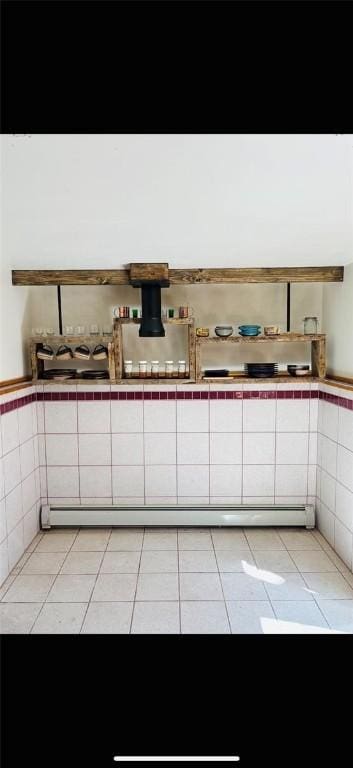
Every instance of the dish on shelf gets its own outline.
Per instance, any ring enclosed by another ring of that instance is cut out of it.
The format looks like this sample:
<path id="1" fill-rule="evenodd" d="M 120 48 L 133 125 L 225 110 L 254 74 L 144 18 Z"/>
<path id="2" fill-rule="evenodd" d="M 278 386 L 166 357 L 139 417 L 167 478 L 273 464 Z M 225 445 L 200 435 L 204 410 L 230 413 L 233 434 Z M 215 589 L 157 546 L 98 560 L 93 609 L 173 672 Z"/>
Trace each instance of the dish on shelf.
<path id="1" fill-rule="evenodd" d="M 108 371 L 104 370 L 83 370 L 79 371 L 78 370 L 78 375 L 80 378 L 87 379 L 105 379 L 109 378 L 109 376 Z"/>
<path id="2" fill-rule="evenodd" d="M 49 380 L 60 380 L 71 379 L 76 377 L 76 369 L 49 369 L 44 371 L 41 378 Z"/>
<path id="3" fill-rule="evenodd" d="M 233 327 L 231 326 L 216 326 L 215 329 L 215 334 L 220 337 L 227 337 L 233 334 Z"/>
<path id="4" fill-rule="evenodd" d="M 241 331 L 240 329 L 239 334 L 239 335 L 243 337 L 254 336 L 260 335 L 260 330 L 246 331 Z"/>
<path id="5" fill-rule="evenodd" d="M 245 365 L 245 370 L 249 377 L 260 378 L 273 377 L 278 371 L 278 367 L 277 363 L 249 363 Z"/>
<path id="6" fill-rule="evenodd" d="M 274 325 L 269 325 L 271 326 L 265 326 L 264 329 L 264 334 L 268 336 L 277 335 L 278 335 L 280 331 L 279 327 Z"/>
<path id="7" fill-rule="evenodd" d="M 254 324 L 247 324 L 245 325 L 240 325 L 238 326 L 239 330 L 243 331 L 260 330 L 262 326 Z"/>
<path id="8" fill-rule="evenodd" d="M 287 368 L 289 374 L 293 376 L 303 376 L 310 375 L 310 366 L 308 365 L 288 365 Z"/>
<path id="9" fill-rule="evenodd" d="M 203 375 L 205 378 L 222 377 L 228 377 L 229 372 L 228 369 L 208 369 L 203 371 Z"/>

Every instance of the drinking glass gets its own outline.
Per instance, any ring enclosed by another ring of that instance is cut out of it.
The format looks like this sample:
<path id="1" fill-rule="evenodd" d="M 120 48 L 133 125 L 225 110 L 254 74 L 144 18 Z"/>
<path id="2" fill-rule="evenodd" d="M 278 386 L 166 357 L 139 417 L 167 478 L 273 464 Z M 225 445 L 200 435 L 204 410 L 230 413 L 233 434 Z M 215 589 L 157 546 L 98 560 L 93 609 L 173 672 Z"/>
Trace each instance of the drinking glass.
<path id="1" fill-rule="evenodd" d="M 99 328 L 97 324 L 91 324 L 90 327 L 90 334 L 93 335 L 98 335 L 99 333 Z"/>
<path id="2" fill-rule="evenodd" d="M 66 325 L 64 329 L 66 337 L 67 336 L 72 336 L 74 334 L 74 330 L 73 326 L 67 325 Z"/>

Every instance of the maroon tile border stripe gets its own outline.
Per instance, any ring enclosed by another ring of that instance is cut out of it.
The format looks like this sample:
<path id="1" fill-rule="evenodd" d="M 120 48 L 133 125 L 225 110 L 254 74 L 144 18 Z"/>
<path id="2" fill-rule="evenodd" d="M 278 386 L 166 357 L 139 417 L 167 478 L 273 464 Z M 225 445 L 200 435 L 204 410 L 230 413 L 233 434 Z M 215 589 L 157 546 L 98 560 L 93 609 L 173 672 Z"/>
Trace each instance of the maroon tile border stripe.
<path id="1" fill-rule="evenodd" d="M 109 400 L 128 401 L 143 400 L 147 401 L 174 400 L 241 400 L 254 399 L 258 400 L 285 399 L 319 399 L 353 411 L 353 400 L 318 390 L 260 390 L 242 390 L 228 391 L 224 390 L 214 391 L 162 391 L 110 391 L 94 392 L 90 391 L 84 392 L 37 392 L 0 405 L 0 414 L 4 414 L 33 402 L 68 401 L 105 401 Z"/>

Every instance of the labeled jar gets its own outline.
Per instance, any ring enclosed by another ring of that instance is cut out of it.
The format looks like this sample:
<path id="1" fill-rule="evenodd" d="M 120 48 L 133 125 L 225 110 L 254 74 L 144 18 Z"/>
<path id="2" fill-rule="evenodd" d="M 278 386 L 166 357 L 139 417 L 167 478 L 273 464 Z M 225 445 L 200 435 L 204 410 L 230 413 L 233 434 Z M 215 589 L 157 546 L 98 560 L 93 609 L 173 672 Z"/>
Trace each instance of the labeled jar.
<path id="1" fill-rule="evenodd" d="M 154 378 L 158 378 L 159 376 L 159 361 L 157 360 L 152 360 L 151 363 L 151 377 Z"/>
<path id="2" fill-rule="evenodd" d="M 185 378 L 186 374 L 186 361 L 182 360 L 179 360 L 178 363 L 178 378 Z"/>
<path id="3" fill-rule="evenodd" d="M 147 361 L 143 360 L 140 360 L 139 363 L 139 378 L 146 378 L 147 376 Z"/>
<path id="4" fill-rule="evenodd" d="M 166 360 L 165 363 L 165 376 L 170 378 L 173 377 L 174 369 L 174 364 L 172 360 Z"/>
<path id="5" fill-rule="evenodd" d="M 132 377 L 133 365 L 133 361 L 131 360 L 125 360 L 124 363 L 124 373 L 126 378 L 130 378 Z"/>
<path id="6" fill-rule="evenodd" d="M 304 334 L 317 334 L 318 322 L 318 321 L 317 317 L 305 317 L 304 320 Z"/>

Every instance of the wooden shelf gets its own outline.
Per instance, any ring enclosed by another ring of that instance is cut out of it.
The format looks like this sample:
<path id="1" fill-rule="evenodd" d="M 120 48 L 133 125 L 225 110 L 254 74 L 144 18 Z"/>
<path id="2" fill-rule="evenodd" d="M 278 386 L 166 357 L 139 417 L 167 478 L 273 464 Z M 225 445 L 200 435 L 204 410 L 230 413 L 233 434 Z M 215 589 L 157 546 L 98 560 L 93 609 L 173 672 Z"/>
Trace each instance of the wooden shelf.
<path id="1" fill-rule="evenodd" d="M 162 324 L 187 325 L 192 326 L 194 323 L 194 318 L 190 317 L 186 318 L 181 318 L 177 317 L 171 318 L 165 318 L 161 317 Z M 121 324 L 141 324 L 143 318 L 113 318 Z"/>
<path id="2" fill-rule="evenodd" d="M 250 268 L 210 268 L 168 269 L 168 278 L 171 285 L 206 284 L 282 283 L 323 282 L 343 282 L 344 266 L 326 266 L 308 267 L 302 266 L 300 267 L 272 267 Z M 12 270 L 12 284 L 25 286 L 32 285 L 130 285 L 130 269 L 82 269 L 80 270 Z"/>
<path id="3" fill-rule="evenodd" d="M 124 366 L 123 361 L 123 335 L 122 331 L 123 327 L 130 324 L 134 325 L 141 324 L 141 318 L 114 318 L 113 329 L 113 342 L 115 362 L 116 379 L 124 382 L 132 382 L 132 378 L 125 378 L 123 375 Z M 196 339 L 194 321 L 194 317 L 182 318 L 162 318 L 162 323 L 167 324 L 174 325 L 178 327 L 183 326 L 187 328 L 188 336 L 188 360 L 189 378 L 185 381 L 195 381 L 196 345 L 195 343 Z M 148 377 L 144 379 L 135 378 L 134 383 L 149 382 L 174 382 L 178 380 L 183 381 L 176 376 L 170 379 L 162 377 L 155 379 Z"/>
<path id="4" fill-rule="evenodd" d="M 260 335 L 251 337 L 239 336 L 217 337 L 219 336 L 197 337 L 197 344 L 201 344 L 213 342 L 220 343 L 230 342 L 243 344 L 264 342 L 268 343 L 285 342 L 306 342 L 319 341 L 327 337 L 323 334 L 310 334 L 288 333 L 284 333 L 271 336 Z"/>
<path id="5" fill-rule="evenodd" d="M 199 381 L 205 380 L 202 374 L 201 359 L 201 348 L 206 344 L 215 343 L 220 344 L 235 343 L 243 345 L 263 343 L 298 343 L 306 342 L 311 344 L 311 362 L 312 376 L 322 379 L 326 376 L 326 334 L 303 334 L 291 332 L 270 336 L 265 336 L 261 335 L 252 337 L 230 336 L 224 338 L 216 336 L 214 337 L 196 337 L 195 352 L 196 361 L 195 366 L 196 376 L 196 380 Z M 304 380 L 310 377 L 303 377 Z M 296 379 L 298 377 L 290 377 Z"/>
<path id="6" fill-rule="evenodd" d="M 73 335 L 72 336 L 60 335 L 34 336 L 29 339 L 29 345 L 32 374 L 32 380 L 42 379 L 42 375 L 45 370 L 45 361 L 37 357 L 37 349 L 44 344 L 51 346 L 66 345 L 73 349 L 81 344 L 92 345 L 102 344 L 107 347 L 108 353 L 106 360 L 96 361 L 92 359 L 84 360 L 74 357 L 69 360 L 56 360 L 55 355 L 52 360 L 47 361 L 53 364 L 52 367 L 55 367 L 55 362 L 60 363 L 67 363 L 74 362 L 78 364 L 88 364 L 92 362 L 100 362 L 104 368 L 104 362 L 108 362 L 109 379 L 114 380 L 116 375 L 115 364 L 113 338 L 113 334 L 102 335 L 100 334 L 94 335 Z"/>

